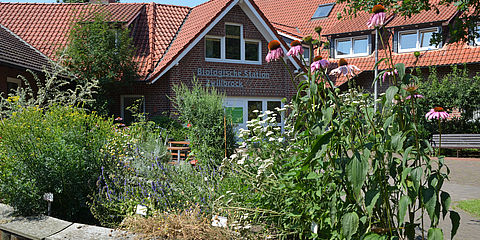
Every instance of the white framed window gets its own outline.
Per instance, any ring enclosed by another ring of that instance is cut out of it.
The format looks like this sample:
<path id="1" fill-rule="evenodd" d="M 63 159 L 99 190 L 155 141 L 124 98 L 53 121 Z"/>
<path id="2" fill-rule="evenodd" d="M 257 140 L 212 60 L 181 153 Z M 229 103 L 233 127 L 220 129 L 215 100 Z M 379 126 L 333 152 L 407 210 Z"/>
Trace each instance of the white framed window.
<path id="1" fill-rule="evenodd" d="M 243 35 L 243 25 L 232 23 L 225 23 L 225 36 L 222 37 L 218 36 L 213 36 L 207 35 L 205 38 L 205 60 L 212 62 L 242 63 L 247 64 L 262 64 L 262 50 L 261 41 L 256 39 L 245 39 Z"/>
<path id="2" fill-rule="evenodd" d="M 134 121 L 134 112 L 137 111 L 141 111 L 138 113 L 144 113 L 145 111 L 145 97 L 142 95 L 121 95 L 121 116 L 123 119 L 125 123 L 130 123 Z"/>
<path id="3" fill-rule="evenodd" d="M 365 56 L 369 55 L 370 50 L 369 47 L 368 36 L 360 36 L 358 37 L 352 37 L 336 39 L 335 42 L 335 56 L 336 58 L 345 57 L 352 57 Z"/>
<path id="4" fill-rule="evenodd" d="M 403 31 L 398 32 L 398 52 L 405 52 L 418 51 L 435 49 L 439 48 L 436 46 L 431 44 L 430 41 L 435 33 L 438 33 L 438 28 L 430 28 L 426 29 L 411 30 Z"/>
<path id="5" fill-rule="evenodd" d="M 224 104 L 227 114 L 231 114 L 233 123 L 237 124 L 237 130 L 240 128 L 247 129 L 247 121 L 251 120 L 257 117 L 263 112 L 268 110 L 273 112 L 277 114 L 277 121 L 276 125 L 283 129 L 284 125 L 284 113 L 282 112 L 279 113 L 276 109 L 285 107 L 280 98 L 243 97 L 226 97 Z M 254 112 L 254 110 L 258 110 L 260 112 Z"/>
<path id="6" fill-rule="evenodd" d="M 475 45 L 478 46 L 480 45 L 480 25 L 478 25 L 476 26 L 474 31 L 478 34 L 476 39 L 475 40 Z"/>
<path id="7" fill-rule="evenodd" d="M 21 80 L 16 78 L 8 77 L 7 78 L 7 94 L 13 93 L 14 90 L 17 90 L 17 88 L 22 86 Z"/>

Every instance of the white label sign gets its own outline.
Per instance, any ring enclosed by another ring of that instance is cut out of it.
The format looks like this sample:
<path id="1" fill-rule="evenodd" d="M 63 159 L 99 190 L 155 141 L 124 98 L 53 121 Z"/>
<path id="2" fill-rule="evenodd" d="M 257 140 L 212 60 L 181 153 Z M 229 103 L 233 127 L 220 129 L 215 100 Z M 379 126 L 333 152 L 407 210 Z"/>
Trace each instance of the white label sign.
<path id="1" fill-rule="evenodd" d="M 149 209 L 145 206 L 141 205 L 137 205 L 136 210 L 136 214 L 139 215 L 145 216 L 147 215 L 147 211 Z"/>

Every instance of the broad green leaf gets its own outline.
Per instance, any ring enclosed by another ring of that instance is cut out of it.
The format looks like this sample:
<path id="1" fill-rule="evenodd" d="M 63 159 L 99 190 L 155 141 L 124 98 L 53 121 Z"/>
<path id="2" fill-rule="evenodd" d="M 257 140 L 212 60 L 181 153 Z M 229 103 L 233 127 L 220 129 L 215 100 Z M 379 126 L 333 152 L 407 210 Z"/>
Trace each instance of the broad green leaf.
<path id="1" fill-rule="evenodd" d="M 433 188 L 422 188 L 422 192 L 423 202 L 429 216 L 432 221 L 432 222 L 436 222 L 438 218 L 439 217 L 435 216 L 435 209 L 437 201 L 437 197 Z"/>
<path id="2" fill-rule="evenodd" d="M 405 74 L 405 64 L 401 63 L 398 63 L 396 64 L 395 65 L 396 70 L 397 68 L 399 80 L 402 80 Z"/>
<path id="3" fill-rule="evenodd" d="M 373 211 L 373 209 L 380 195 L 380 191 L 379 190 L 375 190 L 369 189 L 371 190 L 367 191 L 365 195 L 365 199 L 366 209 L 369 214 L 372 215 Z"/>
<path id="4" fill-rule="evenodd" d="M 451 235 L 451 239 L 454 239 L 454 235 L 455 236 L 460 225 L 460 215 L 456 212 L 451 210 L 449 215 L 451 220 L 452 226 Z"/>
<path id="5" fill-rule="evenodd" d="M 359 223 L 359 219 L 357 214 L 354 212 L 344 214 L 341 221 L 342 223 L 342 231 L 343 235 L 347 240 L 351 239 L 351 238 L 357 231 Z"/>
<path id="6" fill-rule="evenodd" d="M 314 173 L 313 171 L 309 173 L 306 179 L 310 180 L 313 179 L 318 179 L 319 177 L 319 176 L 315 171 Z"/>
<path id="7" fill-rule="evenodd" d="M 394 97 L 397 93 L 399 89 L 395 86 L 392 86 L 388 88 L 386 92 L 386 104 L 391 104 Z"/>
<path id="8" fill-rule="evenodd" d="M 411 199 L 406 195 L 405 195 L 400 198 L 398 209 L 398 218 L 399 226 L 402 226 L 407 211 L 408 205 L 412 204 L 411 203 Z"/>
<path id="9" fill-rule="evenodd" d="M 443 240 L 443 233 L 441 229 L 437 228 L 430 228 L 428 231 L 428 235 L 427 239 L 430 240 Z"/>
<path id="10" fill-rule="evenodd" d="M 355 197 L 357 198 L 360 196 L 360 192 L 363 185 L 366 179 L 366 178 L 368 171 L 368 160 L 364 160 L 364 159 L 358 152 L 353 155 L 355 155 L 351 160 L 347 167 L 347 171 L 348 177 L 351 182 Z"/>
<path id="11" fill-rule="evenodd" d="M 391 142 L 392 148 L 394 151 L 398 151 L 403 148 L 403 144 L 405 140 L 405 136 L 404 138 L 402 132 L 398 132 L 393 136 Z"/>
<path id="12" fill-rule="evenodd" d="M 394 116 L 393 115 L 389 117 L 385 120 L 385 122 L 383 126 L 385 132 L 387 132 L 388 129 L 392 123 L 394 119 Z"/>
<path id="13" fill-rule="evenodd" d="M 333 131 L 330 131 L 318 137 L 317 138 L 315 142 L 314 142 L 311 150 L 305 162 L 307 165 L 316 155 L 316 154 L 321 147 L 321 146 L 325 144 L 329 141 L 331 137 L 334 133 Z"/>
<path id="14" fill-rule="evenodd" d="M 446 192 L 442 191 L 440 195 L 442 208 L 443 220 L 448 212 L 450 206 L 451 200 L 450 195 Z"/>
<path id="15" fill-rule="evenodd" d="M 408 167 L 404 169 L 403 168 L 401 179 L 401 183 L 404 187 L 405 189 L 409 187 L 408 186 L 406 182 L 406 180 L 408 176 L 412 170 L 412 168 Z"/>
<path id="16" fill-rule="evenodd" d="M 420 185 L 421 180 L 423 173 L 423 169 L 421 167 L 417 167 L 411 171 L 411 175 L 415 190 L 416 191 L 418 192 Z"/>
<path id="17" fill-rule="evenodd" d="M 382 238 L 381 236 L 375 233 L 369 233 L 362 239 L 365 240 L 381 240 Z"/>

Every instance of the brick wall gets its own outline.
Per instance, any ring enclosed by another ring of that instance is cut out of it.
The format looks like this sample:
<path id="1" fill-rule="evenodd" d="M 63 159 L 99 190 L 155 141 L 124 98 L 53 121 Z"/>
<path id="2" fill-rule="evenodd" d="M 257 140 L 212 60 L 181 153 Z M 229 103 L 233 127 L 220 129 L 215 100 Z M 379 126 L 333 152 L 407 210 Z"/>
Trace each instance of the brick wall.
<path id="1" fill-rule="evenodd" d="M 241 81 L 244 88 L 224 87 L 216 88 L 228 96 L 263 97 L 290 98 L 295 92 L 290 80 L 290 75 L 281 62 L 276 62 L 266 63 L 265 58 L 268 52 L 268 43 L 239 6 L 235 6 L 231 10 L 207 35 L 218 36 L 225 36 L 225 23 L 235 23 L 243 25 L 243 33 L 245 39 L 252 39 L 261 40 L 262 61 L 262 65 L 233 63 L 211 62 L 205 61 L 205 42 L 203 38 L 182 60 L 160 79 L 153 84 L 141 83 L 137 83 L 130 89 L 122 89 L 117 96 L 112 97 L 116 101 L 114 113 L 120 115 L 120 95 L 133 94 L 145 95 L 146 105 L 146 110 L 150 115 L 169 114 L 174 110 L 168 97 L 173 97 L 174 93 L 172 87 L 177 84 L 184 83 L 190 86 L 194 75 L 196 75 L 198 68 L 211 69 L 246 71 L 261 73 L 269 73 L 270 79 L 242 78 L 221 78 L 227 81 Z M 201 76 L 198 81 L 204 86 L 208 80 L 214 81 L 220 78 Z"/>

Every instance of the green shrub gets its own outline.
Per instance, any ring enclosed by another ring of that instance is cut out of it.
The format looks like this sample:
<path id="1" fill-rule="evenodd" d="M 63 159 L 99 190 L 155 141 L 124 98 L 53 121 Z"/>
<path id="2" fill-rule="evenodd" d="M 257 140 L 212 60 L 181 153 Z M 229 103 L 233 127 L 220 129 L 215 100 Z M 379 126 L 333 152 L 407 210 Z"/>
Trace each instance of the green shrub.
<path id="1" fill-rule="evenodd" d="M 93 113 L 90 114 L 78 108 L 53 105 L 48 110 L 35 107 L 18 108 L 11 116 L 0 121 L 0 164 L 1 168 L 0 183 L 1 195 L 7 204 L 11 205 L 22 215 L 45 213 L 46 209 L 46 203 L 42 198 L 43 194 L 49 192 L 54 194 L 54 200 L 52 206 L 52 214 L 63 219 L 83 222 L 92 220 L 87 206 L 88 196 L 95 187 L 96 178 L 100 173 L 100 167 L 105 164 L 102 149 L 113 134 L 112 123 Z"/>
<path id="2" fill-rule="evenodd" d="M 166 137 L 170 140 L 175 140 L 180 141 L 184 140 L 188 138 L 187 135 L 188 129 L 183 125 L 178 122 L 178 120 L 162 115 L 157 115 L 159 116 L 154 116 L 149 119 L 154 122 L 159 127 L 166 130 L 168 134 L 167 135 Z"/>
<path id="3" fill-rule="evenodd" d="M 442 133 L 480 133 L 480 121 L 473 119 L 474 111 L 480 109 L 480 74 L 470 78 L 467 68 L 460 69 L 454 65 L 451 72 L 443 76 L 439 76 L 435 68 L 430 68 L 430 74 L 427 79 L 419 82 L 419 93 L 423 95 L 424 99 L 419 99 L 420 112 L 427 113 L 432 107 L 440 106 L 446 109 L 450 113 L 455 109 L 461 110 L 461 117 L 444 122 L 442 126 Z M 426 121 L 423 117 L 422 121 L 429 133 L 427 134 L 438 133 L 437 121 Z"/>
<path id="4" fill-rule="evenodd" d="M 233 128 L 225 114 L 223 104 L 224 95 L 220 94 L 215 88 L 204 88 L 194 78 L 192 87 L 190 88 L 183 84 L 174 87 L 175 96 L 172 100 L 180 114 L 179 119 L 186 124 L 190 124 L 188 135 L 191 142 L 192 152 L 201 163 L 206 163 L 216 165 L 220 164 L 225 155 L 229 156 L 233 153 L 235 146 Z"/>

